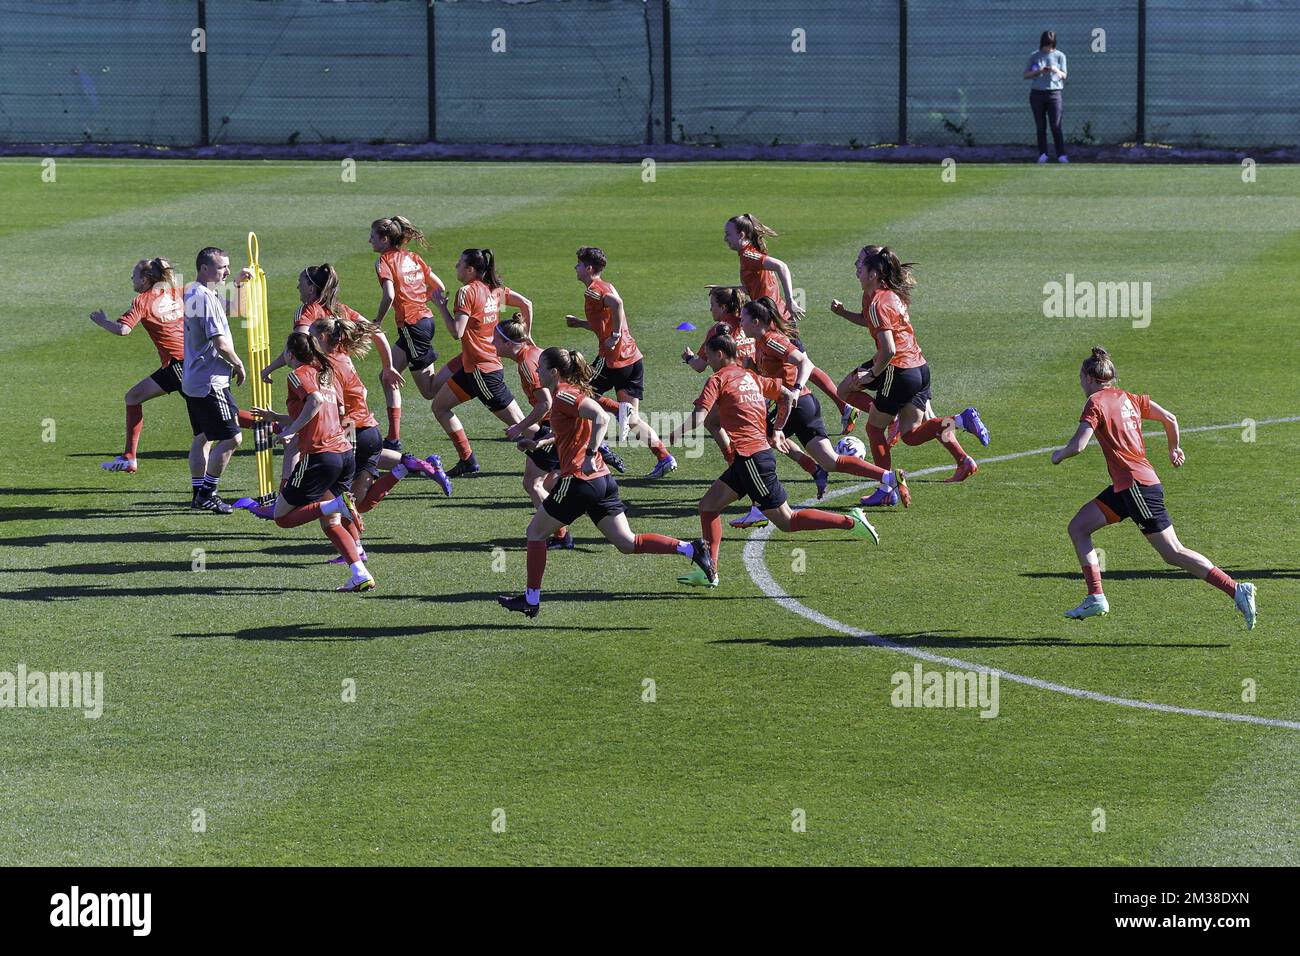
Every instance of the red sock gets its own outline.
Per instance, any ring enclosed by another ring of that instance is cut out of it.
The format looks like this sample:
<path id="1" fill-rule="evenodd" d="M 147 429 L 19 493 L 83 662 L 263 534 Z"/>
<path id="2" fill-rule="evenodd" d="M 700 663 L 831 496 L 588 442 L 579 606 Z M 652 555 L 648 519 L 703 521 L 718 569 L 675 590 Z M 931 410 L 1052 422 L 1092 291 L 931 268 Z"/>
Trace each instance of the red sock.
<path id="1" fill-rule="evenodd" d="M 888 470 L 892 468 L 889 444 L 886 439 L 884 430 L 868 424 L 866 430 L 869 446 L 875 465 L 883 469 Z"/>
<path id="2" fill-rule="evenodd" d="M 646 534 L 637 534 L 634 539 L 634 554 L 676 554 L 679 542 L 677 539 L 658 534 L 648 533 Z"/>
<path id="3" fill-rule="evenodd" d="M 1206 578 L 1206 582 L 1218 588 L 1231 597 L 1235 596 L 1237 584 L 1234 580 L 1219 568 L 1213 567 L 1208 574 Z"/>
<path id="4" fill-rule="evenodd" d="M 847 404 L 851 405 L 863 411 L 870 412 L 874 404 L 870 394 L 864 391 L 852 391 L 847 400 Z"/>
<path id="5" fill-rule="evenodd" d="M 700 517 L 702 536 L 709 544 L 712 558 L 716 570 L 717 569 L 722 537 L 722 526 L 719 512 L 700 512 Z"/>
<path id="6" fill-rule="evenodd" d="M 361 539 L 361 532 L 359 527 L 355 521 L 344 521 L 343 525 L 350 535 L 355 543 L 359 546 Z"/>
<path id="7" fill-rule="evenodd" d="M 358 548 L 356 543 L 348 532 L 341 524 L 332 524 L 325 527 L 325 535 L 334 545 L 340 554 L 351 564 L 360 561 Z"/>
<path id="8" fill-rule="evenodd" d="M 836 460 L 835 471 L 845 473 L 852 474 L 856 476 L 881 480 L 887 472 L 886 470 L 864 461 L 854 456 L 839 455 Z"/>
<path id="9" fill-rule="evenodd" d="M 838 529 L 851 529 L 854 525 L 854 519 L 847 515 L 841 515 L 816 509 L 804 509 L 793 512 L 789 529 L 793 532 Z"/>
<path id="10" fill-rule="evenodd" d="M 531 541 L 527 542 L 527 588 L 532 589 L 540 589 L 545 569 L 547 557 L 547 541 Z"/>
<path id="11" fill-rule="evenodd" d="M 240 429 L 252 429 L 258 424 L 252 413 L 246 410 L 240 409 L 237 413 L 237 418 Z"/>
<path id="12" fill-rule="evenodd" d="M 798 451 L 794 451 L 789 457 L 804 470 L 810 475 L 815 475 L 819 467 L 815 461 L 805 453 Z"/>
<path id="13" fill-rule="evenodd" d="M 1103 593 L 1101 574 L 1099 567 L 1093 564 L 1087 564 L 1082 567 L 1083 575 L 1090 595 L 1099 595 Z"/>
<path id="14" fill-rule="evenodd" d="M 838 395 L 836 386 L 828 374 L 820 368 L 815 367 L 808 381 L 829 396 L 835 404 L 838 411 L 843 414 L 846 404 Z"/>
<path id="15" fill-rule="evenodd" d="M 916 428 L 902 436 L 902 440 L 905 444 L 913 446 L 922 444 L 933 439 L 938 439 L 943 446 L 953 457 L 959 463 L 964 460 L 967 456 L 956 437 L 956 429 L 947 429 L 947 437 L 945 437 L 945 424 L 949 419 L 932 418 L 924 422 Z"/>
<path id="16" fill-rule="evenodd" d="M 124 458 L 132 459 L 136 458 L 139 437 L 142 429 L 143 417 L 141 404 L 127 404 L 126 409 L 126 440 Z"/>
<path id="17" fill-rule="evenodd" d="M 460 429 L 448 434 L 458 454 L 460 460 L 466 460 L 473 454 L 472 449 L 469 441 L 463 429 Z"/>
<path id="18" fill-rule="evenodd" d="M 619 402 L 604 395 L 596 395 L 596 400 L 603 410 L 618 415 L 620 411 L 620 404 Z"/>
<path id="19" fill-rule="evenodd" d="M 661 441 L 657 441 L 649 446 L 652 451 L 658 460 L 662 460 L 669 457 L 669 453 Z"/>
<path id="20" fill-rule="evenodd" d="M 373 481 L 364 499 L 358 503 L 358 510 L 363 513 L 367 512 L 377 505 L 400 480 L 390 472 L 382 475 L 377 479 Z"/>
<path id="21" fill-rule="evenodd" d="M 275 523 L 282 528 L 291 528 L 300 526 L 321 517 L 322 502 L 319 501 L 298 507 L 281 517 L 275 519 Z"/>
<path id="22" fill-rule="evenodd" d="M 387 438 L 388 442 L 400 440 L 400 429 L 401 407 L 387 407 L 388 429 Z"/>

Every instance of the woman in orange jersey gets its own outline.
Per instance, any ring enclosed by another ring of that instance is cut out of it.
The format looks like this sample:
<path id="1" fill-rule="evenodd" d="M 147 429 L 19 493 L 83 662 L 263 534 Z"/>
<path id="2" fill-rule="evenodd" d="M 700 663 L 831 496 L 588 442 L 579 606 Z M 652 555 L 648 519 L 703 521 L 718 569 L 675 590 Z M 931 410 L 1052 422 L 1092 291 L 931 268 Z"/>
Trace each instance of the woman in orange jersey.
<path id="1" fill-rule="evenodd" d="M 790 270 L 786 263 L 768 254 L 766 240 L 778 236 L 777 232 L 764 224 L 751 214 L 740 214 L 728 220 L 724 229 L 724 243 L 739 256 L 741 285 L 752 300 L 767 296 L 775 303 L 792 333 L 791 338 L 800 351 L 804 350 L 798 334 L 798 324 L 805 311 L 795 301 Z M 809 379 L 817 388 L 830 397 L 841 415 L 841 435 L 852 431 L 856 423 L 857 409 L 845 403 L 838 395 L 835 384 L 828 374 L 815 366 Z"/>
<path id="2" fill-rule="evenodd" d="M 682 360 L 695 371 L 703 372 L 711 368 L 702 354 L 709 339 L 715 335 L 724 334 L 732 338 L 736 345 L 739 359 L 744 366 L 752 363 L 754 356 L 754 341 L 742 329 L 741 310 L 750 301 L 748 296 L 741 288 L 732 286 L 709 286 L 709 300 L 712 322 L 704 338 L 698 353 L 688 347 L 683 351 Z M 718 421 L 716 406 L 704 422 L 704 426 L 726 456 L 730 452 L 730 444 Z M 761 521 L 747 522 L 748 516 L 729 522 L 734 527 L 748 527 L 755 522 L 764 525 L 768 522 L 756 509 L 751 509 L 751 515 L 757 515 Z"/>
<path id="3" fill-rule="evenodd" d="M 958 463 L 956 473 L 945 481 L 958 483 L 975 474 L 979 468 L 955 437 L 957 428 L 970 432 L 986 447 L 990 442 L 989 431 L 973 406 L 955 416 L 933 417 L 929 405 L 931 397 L 930 370 L 917 343 L 908 312 L 911 291 L 915 285 L 912 263 L 902 263 L 889 247 L 866 245 L 860 252 L 854 266 L 862 289 L 862 312 L 848 311 L 839 300 L 833 300 L 830 311 L 851 322 L 869 329 L 876 348 L 872 359 L 856 368 L 839 384 L 840 394 L 846 401 L 868 410 L 867 440 L 874 462 L 882 468 L 891 468 L 890 444 L 884 432 L 897 417 L 903 443 L 914 446 L 937 439 Z M 865 506 L 893 505 L 898 498 L 883 486 L 861 503 Z M 869 390 L 877 392 L 874 401 L 866 394 Z"/>
<path id="4" fill-rule="evenodd" d="M 1165 428 L 1171 465 L 1177 469 L 1185 463 L 1177 418 L 1146 395 L 1127 392 L 1117 386 L 1115 365 L 1104 348 L 1094 347 L 1080 369 L 1079 382 L 1087 399 L 1077 429 L 1070 441 L 1051 455 L 1054 465 L 1081 453 L 1094 435 L 1101 447 L 1113 483 L 1073 516 L 1068 527 L 1089 592 L 1082 604 L 1064 614 L 1074 620 L 1108 613 L 1110 607 L 1102 589 L 1100 564 L 1090 536 L 1107 525 L 1131 518 L 1165 562 L 1180 568 L 1228 594 L 1244 618 L 1247 629 L 1253 629 L 1257 620 L 1255 586 L 1247 582 L 1236 582 L 1203 555 L 1181 544 L 1165 507 L 1162 484 L 1148 460 L 1142 430 L 1143 420 L 1157 421 Z"/>
<path id="5" fill-rule="evenodd" d="M 701 539 L 688 542 L 657 534 L 634 534 L 628 524 L 616 481 L 609 472 L 599 450 L 610 420 L 593 395 L 590 385 L 593 374 L 580 352 L 553 347 L 543 351 L 538 364 L 540 383 L 552 396 L 550 417 L 553 436 L 527 441 L 529 450 L 554 442 L 560 464 L 560 478 L 535 514 L 527 531 L 527 587 L 523 596 L 499 596 L 501 606 L 533 618 L 539 613 L 542 581 L 547 557 L 547 543 L 557 530 L 585 514 L 621 553 L 679 554 L 690 558 L 708 578 L 716 577 L 707 542 Z"/>
<path id="6" fill-rule="evenodd" d="M 683 426 L 682 433 L 701 424 L 713 408 L 717 407 L 721 423 L 731 442 L 734 454 L 726 471 L 716 480 L 700 501 L 699 510 L 702 532 L 714 561 L 713 574 L 699 569 L 679 579 L 680 583 L 711 588 L 718 586 L 717 560 L 722 536 L 720 513 L 733 501 L 746 496 L 783 532 L 841 529 L 879 542 L 879 537 L 859 507 L 845 516 L 815 509 L 790 510 L 787 494 L 776 474 L 775 458 L 767 437 L 769 422 L 774 426 L 773 443 L 778 447 L 786 441 L 782 430 L 794 406 L 797 390 L 784 385 L 780 379 L 761 376 L 740 364 L 736 342 L 727 335 L 716 335 L 707 342 L 703 353 L 713 371 L 696 402 L 692 416 Z M 776 405 L 775 420 L 768 419 L 769 402 Z"/>
<path id="7" fill-rule="evenodd" d="M 282 427 L 275 439 L 285 443 L 296 440 L 300 455 L 296 465 L 277 498 L 273 517 L 278 527 L 291 528 L 319 519 L 327 537 L 349 564 L 350 580 L 339 591 L 368 591 L 376 585 L 360 556 L 356 541 L 363 526 L 349 489 L 355 472 L 355 457 L 340 421 L 340 399 L 332 365 L 307 332 L 295 331 L 287 339 L 285 349 L 291 371 L 288 377 L 287 415 L 256 407 L 252 411 L 259 420 L 276 422 Z M 343 524 L 356 523 L 358 532 L 355 537 Z"/>
<path id="8" fill-rule="evenodd" d="M 129 309 L 117 320 L 110 320 L 101 309 L 89 315 L 93 322 L 113 334 L 125 336 L 138 324 L 142 323 L 158 353 L 162 367 L 130 388 L 125 396 L 126 414 L 126 439 L 124 452 L 110 461 L 100 463 L 103 470 L 133 473 L 137 471 L 137 449 L 143 422 L 142 403 L 179 390 L 183 368 L 183 304 L 180 290 L 176 288 L 172 266 L 165 258 L 138 260 L 132 271 L 132 286 L 136 294 Z"/>
<path id="9" fill-rule="evenodd" d="M 657 463 L 647 477 L 655 480 L 676 469 L 677 464 L 651 426 L 639 417 L 639 404 L 644 395 L 644 370 L 643 357 L 632 336 L 622 300 L 614 286 L 602 277 L 608 260 L 602 249 L 586 246 L 577 249 L 576 276 L 586 287 L 583 320 L 568 314 L 565 320 L 570 327 L 588 329 L 597 335 L 599 353 L 593 372 L 592 389 L 602 407 L 620 416 L 620 440 L 626 438 L 628 430 L 635 430 L 656 456 Z M 617 404 L 598 398 L 611 390 L 615 392 Z"/>
<path id="10" fill-rule="evenodd" d="M 388 432 L 383 446 L 401 451 L 400 431 L 402 371 L 409 367 L 418 389 L 427 400 L 436 395 L 433 364 L 439 355 L 433 345 L 435 324 L 427 304 L 434 295 L 443 291 L 445 286 L 418 254 L 407 247 L 416 244 L 427 246 L 424 235 L 403 216 L 372 221 L 370 245 L 379 256 L 374 267 L 382 293 L 374 323 L 381 325 L 390 307 L 394 310 L 398 337 L 391 368 L 381 370 L 381 381 L 384 388 L 388 420 Z"/>
<path id="11" fill-rule="evenodd" d="M 502 311 L 507 306 L 518 308 L 525 327 L 531 328 L 531 303 L 529 299 L 503 285 L 497 273 L 494 255 L 490 249 L 465 249 L 454 268 L 461 287 L 457 293 L 454 308 L 449 310 L 446 292 L 435 292 L 434 301 L 442 313 L 448 332 L 461 343 L 461 353 L 447 365 L 445 378 L 433 400 L 433 412 L 456 448 L 459 460 L 448 472 L 450 477 L 472 476 L 481 470 L 471 445 L 454 410 L 456 406 L 475 398 L 509 427 L 525 418 L 504 380 L 503 367 L 494 344 L 494 333 Z"/>

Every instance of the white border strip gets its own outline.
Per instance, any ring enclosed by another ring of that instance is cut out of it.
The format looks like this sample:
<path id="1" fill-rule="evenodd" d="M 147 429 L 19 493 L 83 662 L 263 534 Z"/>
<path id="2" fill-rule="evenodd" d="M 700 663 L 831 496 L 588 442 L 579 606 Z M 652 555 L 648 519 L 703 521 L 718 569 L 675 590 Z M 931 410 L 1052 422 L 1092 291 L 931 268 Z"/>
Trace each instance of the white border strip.
<path id="1" fill-rule="evenodd" d="M 830 630 L 856 638 L 867 644 L 902 653 L 918 659 L 959 669 L 1000 674 L 1001 678 L 1051 692 L 1112 705 L 1198 717 L 1300 730 L 1300 721 L 1182 707 L 1114 696 L 1090 690 L 1075 688 L 902 645 L 873 633 L 845 624 L 806 606 L 789 595 L 773 578 L 764 563 L 764 547 L 773 529 L 769 526 L 755 530 L 744 546 L 743 559 L 749 576 L 763 593 L 785 609 Z M 982 459 L 980 464 L 1008 461 L 1048 453 L 1060 446 L 1042 448 Z M 827 494 L 827 499 L 861 492 L 876 485 L 872 482 L 837 488 Z M 1185 428 L 1181 434 L 1240 428 L 1243 422 Z M 1255 426 L 1298 422 L 1300 415 L 1259 420 Z M 919 476 L 952 470 L 956 466 L 939 466 L 910 472 L 908 476 Z M 818 505 L 816 498 L 799 503 L 801 507 Z M 1162 436 L 1162 431 L 1148 437 Z"/>

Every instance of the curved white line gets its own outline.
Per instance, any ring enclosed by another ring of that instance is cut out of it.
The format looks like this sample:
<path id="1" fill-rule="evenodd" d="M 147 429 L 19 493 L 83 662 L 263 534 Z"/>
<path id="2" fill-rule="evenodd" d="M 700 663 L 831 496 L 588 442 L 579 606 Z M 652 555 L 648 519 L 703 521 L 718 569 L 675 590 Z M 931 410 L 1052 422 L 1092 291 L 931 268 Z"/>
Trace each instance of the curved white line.
<path id="1" fill-rule="evenodd" d="M 959 669 L 1000 674 L 1000 678 L 1064 695 L 1126 707 L 1207 718 L 1300 730 L 1300 721 L 1182 707 L 1114 696 L 1090 690 L 1075 688 L 902 645 L 873 633 L 845 624 L 806 606 L 789 595 L 773 578 L 764 562 L 764 547 L 773 530 L 769 526 L 755 530 L 745 544 L 743 558 L 747 571 L 757 587 L 782 607 L 823 627 L 858 639 L 867 644 L 902 653 L 915 658 Z M 1057 445 L 982 459 L 979 464 L 1007 461 L 1053 452 Z M 827 498 L 857 493 L 872 487 L 875 483 L 863 483 L 836 489 L 828 493 Z M 1183 429 L 1182 434 L 1243 427 L 1241 422 Z M 1256 426 L 1300 421 L 1300 415 L 1257 421 Z M 939 466 L 910 472 L 911 477 L 953 470 L 953 466 Z M 800 503 L 801 507 L 819 504 L 815 498 Z"/>

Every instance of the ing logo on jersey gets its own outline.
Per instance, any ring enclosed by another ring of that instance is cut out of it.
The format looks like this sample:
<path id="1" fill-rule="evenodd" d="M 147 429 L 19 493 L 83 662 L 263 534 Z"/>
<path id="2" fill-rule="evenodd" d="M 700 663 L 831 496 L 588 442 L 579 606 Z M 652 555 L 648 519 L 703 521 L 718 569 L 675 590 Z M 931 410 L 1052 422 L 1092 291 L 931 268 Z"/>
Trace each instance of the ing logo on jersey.
<path id="1" fill-rule="evenodd" d="M 1135 429 L 1140 428 L 1140 415 L 1137 410 L 1133 405 L 1130 399 L 1126 396 L 1123 401 L 1121 407 L 1121 415 L 1126 426 L 1131 429 Z"/>

